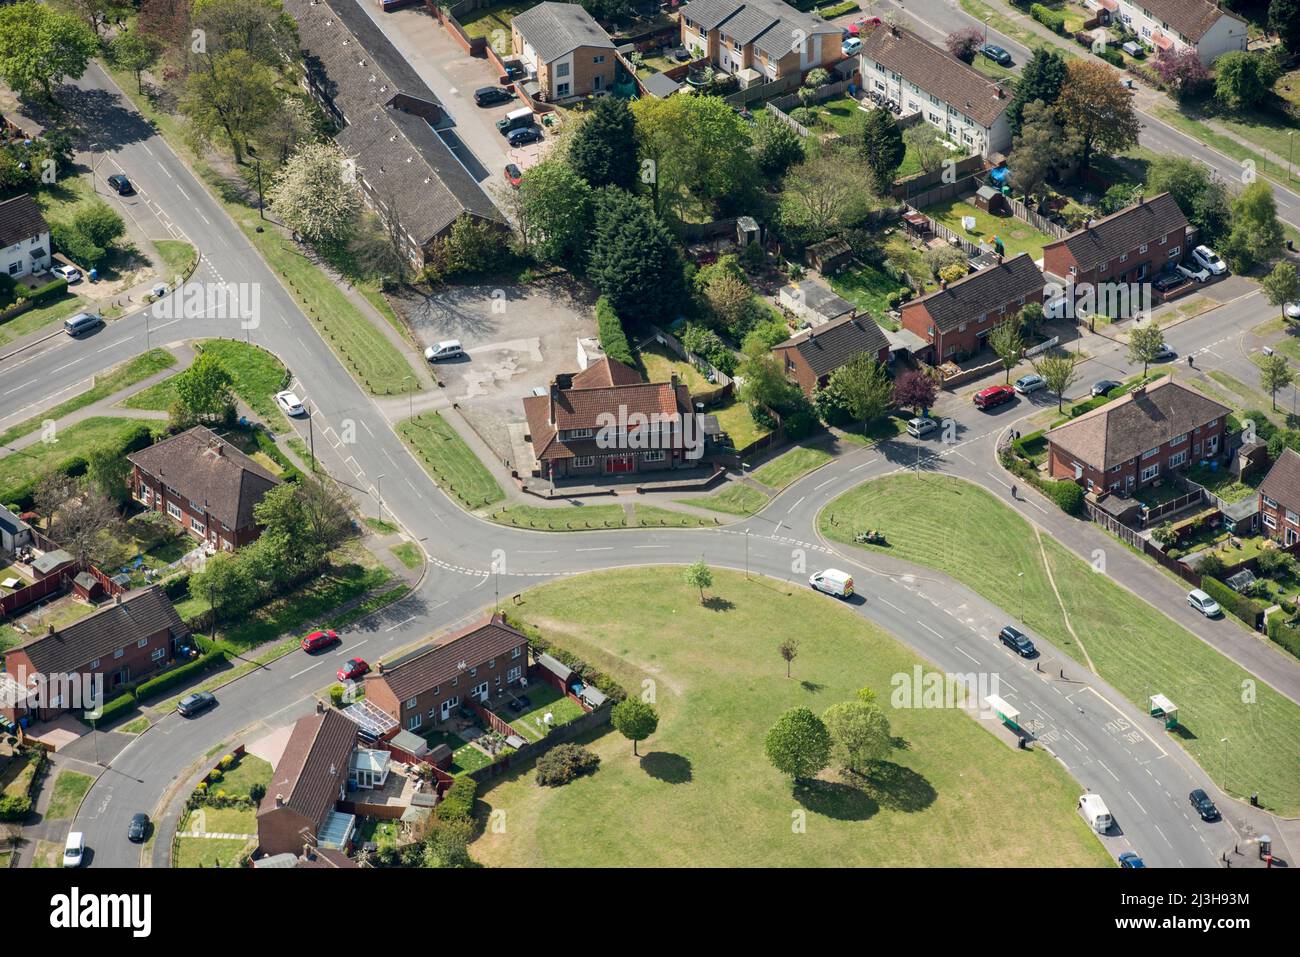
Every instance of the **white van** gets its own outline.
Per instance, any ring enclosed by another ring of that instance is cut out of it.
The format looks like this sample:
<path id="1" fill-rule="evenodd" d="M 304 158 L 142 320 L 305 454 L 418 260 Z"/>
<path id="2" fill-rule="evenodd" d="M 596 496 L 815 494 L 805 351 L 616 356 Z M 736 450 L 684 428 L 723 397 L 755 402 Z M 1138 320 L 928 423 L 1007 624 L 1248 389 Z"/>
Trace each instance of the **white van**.
<path id="1" fill-rule="evenodd" d="M 63 867 L 75 868 L 81 865 L 85 847 L 84 836 L 82 832 L 71 832 L 67 838 L 63 855 Z"/>
<path id="2" fill-rule="evenodd" d="M 1114 820 L 1100 795 L 1093 793 L 1086 793 L 1079 798 L 1079 807 L 1090 827 L 1100 834 L 1106 834 L 1110 829 Z"/>
<path id="3" fill-rule="evenodd" d="M 809 583 L 812 588 L 837 597 L 848 598 L 853 594 L 854 583 L 852 577 L 845 572 L 831 568 L 814 574 L 809 577 Z"/>
<path id="4" fill-rule="evenodd" d="M 509 112 L 496 122 L 496 127 L 503 135 L 507 135 L 514 130 L 534 125 L 534 115 L 531 107 L 522 107 Z"/>

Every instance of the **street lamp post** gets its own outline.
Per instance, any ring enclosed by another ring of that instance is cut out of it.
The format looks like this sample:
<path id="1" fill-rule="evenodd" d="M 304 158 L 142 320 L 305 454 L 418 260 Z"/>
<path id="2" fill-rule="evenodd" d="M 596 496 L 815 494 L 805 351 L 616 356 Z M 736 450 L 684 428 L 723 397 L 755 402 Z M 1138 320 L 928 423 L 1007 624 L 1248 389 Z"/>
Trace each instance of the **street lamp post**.
<path id="1" fill-rule="evenodd" d="M 408 392 L 408 418 L 413 418 L 413 390 Z M 406 381 L 414 379 L 412 375 L 405 375 L 402 381 L 404 386 Z"/>
<path id="2" fill-rule="evenodd" d="M 984 42 L 987 43 L 988 39 L 988 27 L 989 21 L 991 14 L 986 14 L 984 17 Z"/>
<path id="3" fill-rule="evenodd" d="M 1227 793 L 1227 752 L 1226 745 L 1228 741 L 1228 736 L 1220 739 L 1220 744 L 1223 745 L 1223 790 Z"/>
<path id="4" fill-rule="evenodd" d="M 1018 572 L 1017 576 L 1019 580 L 1020 588 L 1020 609 L 1019 616 L 1022 623 L 1024 622 L 1024 572 Z"/>
<path id="5" fill-rule="evenodd" d="M 1293 174 L 1292 160 L 1293 152 L 1295 130 L 1288 130 L 1288 182 L 1292 178 Z"/>
<path id="6" fill-rule="evenodd" d="M 384 504 L 382 494 L 382 479 L 386 476 L 383 474 L 377 475 L 377 493 L 380 510 L 380 519 L 384 520 Z"/>

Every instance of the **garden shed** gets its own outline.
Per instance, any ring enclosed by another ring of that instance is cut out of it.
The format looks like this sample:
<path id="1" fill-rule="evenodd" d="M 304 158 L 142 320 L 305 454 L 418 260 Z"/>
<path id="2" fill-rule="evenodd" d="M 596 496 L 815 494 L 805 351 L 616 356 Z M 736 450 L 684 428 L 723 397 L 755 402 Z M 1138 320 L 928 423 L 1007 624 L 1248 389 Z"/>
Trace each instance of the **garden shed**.
<path id="1" fill-rule="evenodd" d="M 809 264 L 824 274 L 833 273 L 847 264 L 852 258 L 852 252 L 847 242 L 841 239 L 835 238 L 808 247 L 807 254 Z"/>
<path id="2" fill-rule="evenodd" d="M 1010 214 L 1005 198 L 1001 192 L 989 185 L 980 186 L 975 195 L 974 205 L 978 208 L 999 215 Z"/>

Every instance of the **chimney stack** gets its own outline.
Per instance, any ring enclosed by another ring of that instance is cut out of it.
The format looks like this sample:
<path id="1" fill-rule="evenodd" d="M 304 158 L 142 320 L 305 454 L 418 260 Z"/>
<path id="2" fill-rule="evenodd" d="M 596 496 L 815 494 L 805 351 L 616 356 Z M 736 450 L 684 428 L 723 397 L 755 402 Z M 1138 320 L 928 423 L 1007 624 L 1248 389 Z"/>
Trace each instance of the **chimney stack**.
<path id="1" fill-rule="evenodd" d="M 1137 205 L 1142 206 L 1144 203 L 1144 196 L 1142 192 L 1138 192 L 1137 197 Z"/>
<path id="2" fill-rule="evenodd" d="M 558 395 L 558 386 L 556 381 L 552 380 L 550 387 L 548 398 L 548 424 L 554 426 L 556 422 L 556 403 Z"/>
<path id="3" fill-rule="evenodd" d="M 315 710 L 318 715 L 324 713 L 324 706 L 323 701 L 318 699 L 316 702 L 316 706 Z"/>
<path id="4" fill-rule="evenodd" d="M 278 808 L 283 807 L 285 803 L 285 800 L 282 794 L 277 793 L 275 796 L 275 806 Z"/>
<path id="5" fill-rule="evenodd" d="M 382 660 L 377 663 L 377 672 L 379 675 L 383 675 L 385 670 L 385 665 Z"/>
<path id="6" fill-rule="evenodd" d="M 49 623 L 47 626 L 47 635 L 53 635 L 55 632 L 55 627 L 53 623 Z"/>

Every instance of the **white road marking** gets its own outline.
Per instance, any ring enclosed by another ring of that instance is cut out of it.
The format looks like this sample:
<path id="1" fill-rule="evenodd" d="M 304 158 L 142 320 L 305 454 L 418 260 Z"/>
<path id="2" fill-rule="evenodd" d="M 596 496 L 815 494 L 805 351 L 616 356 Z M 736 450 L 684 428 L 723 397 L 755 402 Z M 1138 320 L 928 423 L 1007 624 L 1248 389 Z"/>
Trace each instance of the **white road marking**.
<path id="1" fill-rule="evenodd" d="M 980 661 L 976 658 L 968 653 L 963 649 L 959 647 L 956 647 L 955 650 L 976 664 L 980 664 Z"/>
<path id="2" fill-rule="evenodd" d="M 806 496 L 802 496 L 787 510 L 787 514 L 790 514 L 796 508 L 805 500 Z"/>

